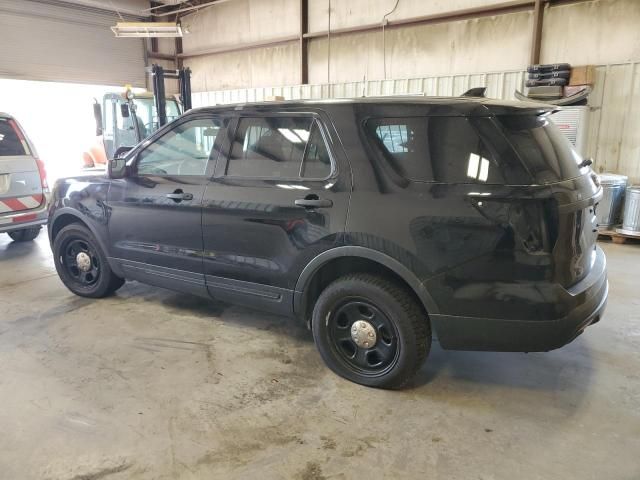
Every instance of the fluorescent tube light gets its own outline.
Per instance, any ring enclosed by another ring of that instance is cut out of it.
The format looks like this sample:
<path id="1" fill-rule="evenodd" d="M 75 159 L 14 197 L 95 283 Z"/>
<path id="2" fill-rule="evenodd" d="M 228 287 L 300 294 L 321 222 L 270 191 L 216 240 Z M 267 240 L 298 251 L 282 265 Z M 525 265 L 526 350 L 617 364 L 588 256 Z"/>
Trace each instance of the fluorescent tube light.
<path id="1" fill-rule="evenodd" d="M 119 22 L 111 28 L 117 38 L 140 38 L 163 37 L 183 37 L 183 30 L 179 24 L 170 22 Z"/>

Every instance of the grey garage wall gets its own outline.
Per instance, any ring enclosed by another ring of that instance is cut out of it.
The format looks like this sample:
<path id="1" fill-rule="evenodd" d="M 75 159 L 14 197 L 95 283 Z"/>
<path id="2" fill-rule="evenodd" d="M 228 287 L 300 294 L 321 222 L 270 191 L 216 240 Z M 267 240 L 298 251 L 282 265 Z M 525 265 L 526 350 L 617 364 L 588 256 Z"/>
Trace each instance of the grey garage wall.
<path id="1" fill-rule="evenodd" d="M 594 90 L 589 99 L 590 108 L 589 139 L 587 155 L 594 158 L 596 171 L 628 174 L 633 182 L 640 183 L 640 61 L 596 66 L 596 80 Z M 513 92 L 517 89 L 521 90 L 525 77 L 524 70 L 424 77 L 390 80 L 375 80 L 343 83 L 268 87 L 202 92 L 193 94 L 194 106 L 261 101 L 273 96 L 282 96 L 286 99 L 317 99 L 388 95 L 418 94 L 448 96 L 457 96 L 472 87 L 486 86 L 489 98 L 514 99 Z"/>
<path id="2" fill-rule="evenodd" d="M 115 13 L 78 5 L 74 6 L 54 0 L 0 0 L 0 78 L 84 83 L 106 85 L 119 85 L 130 84 L 141 87 L 145 87 L 145 53 L 143 40 L 138 39 L 127 39 L 115 38 L 110 28 L 119 20 Z"/>

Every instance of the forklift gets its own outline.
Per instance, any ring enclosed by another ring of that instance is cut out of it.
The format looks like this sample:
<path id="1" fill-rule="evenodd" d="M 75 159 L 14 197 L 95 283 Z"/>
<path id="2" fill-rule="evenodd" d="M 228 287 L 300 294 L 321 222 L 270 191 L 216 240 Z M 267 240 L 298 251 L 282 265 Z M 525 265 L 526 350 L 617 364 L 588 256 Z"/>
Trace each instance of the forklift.
<path id="1" fill-rule="evenodd" d="M 108 160 L 129 150 L 169 122 L 177 118 L 183 113 L 192 108 L 191 95 L 190 69 L 166 70 L 161 66 L 154 64 L 151 69 L 153 92 L 135 93 L 128 86 L 124 93 L 110 92 L 104 95 L 100 104 L 96 99 L 93 107 L 96 126 L 96 140 L 92 146 L 83 153 L 84 168 L 105 168 Z M 179 80 L 179 101 L 173 96 L 167 96 L 165 92 L 165 79 Z"/>

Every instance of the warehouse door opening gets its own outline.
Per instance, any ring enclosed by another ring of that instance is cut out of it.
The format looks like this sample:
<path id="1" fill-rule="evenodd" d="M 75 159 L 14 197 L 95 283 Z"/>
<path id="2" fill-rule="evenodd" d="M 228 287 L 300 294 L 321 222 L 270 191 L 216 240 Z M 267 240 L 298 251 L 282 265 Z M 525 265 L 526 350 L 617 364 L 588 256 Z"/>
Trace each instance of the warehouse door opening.
<path id="1" fill-rule="evenodd" d="M 61 177 L 79 174 L 83 169 L 83 153 L 96 142 L 96 126 L 92 106 L 96 100 L 100 101 L 107 92 L 124 92 L 124 87 L 15 80 L 0 79 L 0 110 L 15 117 L 23 127 L 35 146 L 41 159 L 45 162 L 50 183 Z"/>

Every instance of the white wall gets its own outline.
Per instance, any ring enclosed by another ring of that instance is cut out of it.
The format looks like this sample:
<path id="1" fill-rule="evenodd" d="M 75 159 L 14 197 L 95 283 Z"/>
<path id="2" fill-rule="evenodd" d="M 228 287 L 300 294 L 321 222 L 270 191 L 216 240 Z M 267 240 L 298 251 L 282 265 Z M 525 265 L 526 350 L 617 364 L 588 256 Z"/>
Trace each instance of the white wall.
<path id="1" fill-rule="evenodd" d="M 546 63 L 566 62 L 576 65 L 621 63 L 640 60 L 640 0 L 603 0 L 594 2 L 588 2 L 548 8 L 544 18 L 544 32 L 541 53 L 542 60 Z"/>
<path id="2" fill-rule="evenodd" d="M 344 82 L 385 78 L 384 64 L 386 59 L 386 78 L 399 78 L 521 69 L 528 65 L 533 13 L 529 11 L 451 22 L 386 29 L 386 57 L 383 57 L 382 19 L 394 6 L 396 0 L 331 0 L 331 30 L 379 23 L 380 29 L 376 31 L 318 38 L 309 41 L 309 83 Z M 640 0 L 593 0 L 561 6 L 546 7 L 541 56 L 541 62 L 568 62 L 576 65 L 634 61 L 640 59 Z M 232 0 L 183 17 L 182 22 L 192 32 L 183 39 L 184 53 L 193 53 L 295 36 L 299 28 L 299 0 Z M 276 85 L 296 84 L 300 82 L 298 44 L 292 43 L 231 53 L 212 54 L 185 60 L 194 72 L 193 91 Z M 504 3 L 500 0 L 400 0 L 397 9 L 387 17 L 389 21 Z M 329 19 L 328 0 L 309 0 L 309 32 L 326 32 Z M 326 47 L 330 41 L 330 59 Z"/>
<path id="3" fill-rule="evenodd" d="M 454 22 L 406 27 L 386 30 L 385 34 L 386 50 L 386 78 L 406 78 L 418 76 L 482 72 L 525 68 L 530 41 L 531 12 L 519 13 Z M 327 78 L 327 38 L 315 39 L 310 42 L 309 53 L 309 83 L 354 81 L 364 79 L 385 79 L 382 30 L 374 32 L 369 32 L 338 36 L 330 39 L 330 79 Z"/>
<path id="4" fill-rule="evenodd" d="M 381 24 L 383 17 L 394 8 L 396 0 L 331 0 L 331 29 L 338 29 L 370 24 Z M 500 4 L 505 0 L 400 0 L 395 11 L 387 16 L 388 21 L 398 20 L 420 16 L 439 14 L 454 11 Z M 328 13 L 329 0 L 309 0 L 309 32 L 327 31 Z"/>

